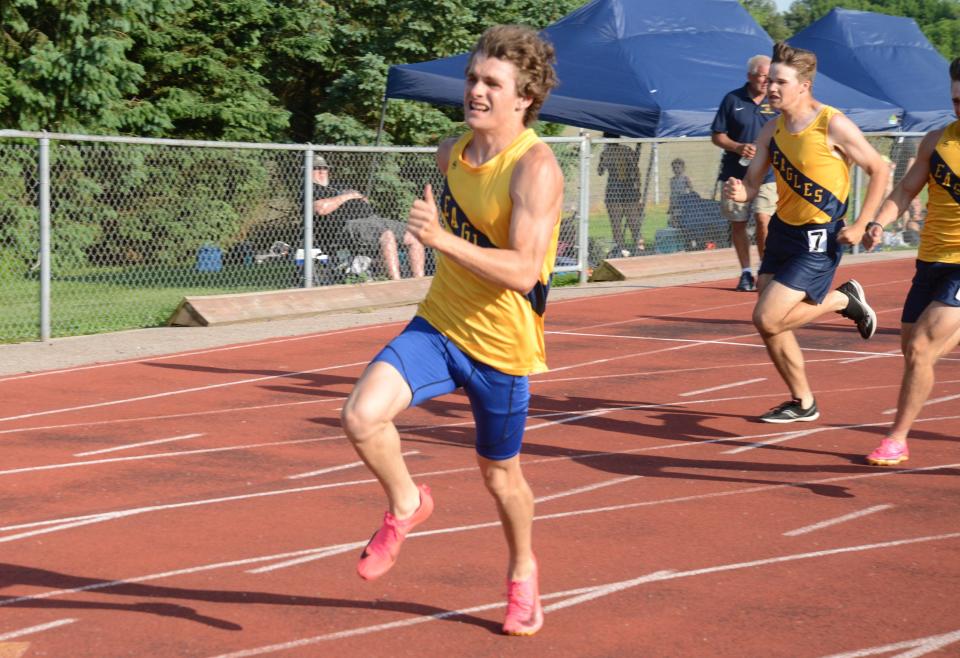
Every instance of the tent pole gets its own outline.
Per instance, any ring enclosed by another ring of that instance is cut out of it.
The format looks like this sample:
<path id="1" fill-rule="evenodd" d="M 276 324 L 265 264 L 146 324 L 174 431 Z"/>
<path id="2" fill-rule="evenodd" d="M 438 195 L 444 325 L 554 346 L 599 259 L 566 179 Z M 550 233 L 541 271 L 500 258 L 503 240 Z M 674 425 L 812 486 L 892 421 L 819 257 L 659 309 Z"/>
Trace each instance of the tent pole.
<path id="1" fill-rule="evenodd" d="M 380 118 L 377 132 L 375 141 L 375 145 L 378 146 L 380 145 L 382 135 L 385 122 L 385 115 L 388 99 L 385 91 L 382 100 Z"/>

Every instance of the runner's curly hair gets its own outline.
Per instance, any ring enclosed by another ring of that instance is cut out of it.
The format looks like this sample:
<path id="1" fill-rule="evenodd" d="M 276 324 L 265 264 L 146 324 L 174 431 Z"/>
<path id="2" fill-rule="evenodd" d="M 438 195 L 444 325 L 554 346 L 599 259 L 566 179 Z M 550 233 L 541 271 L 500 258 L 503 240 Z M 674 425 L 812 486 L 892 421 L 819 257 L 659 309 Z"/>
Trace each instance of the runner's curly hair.
<path id="1" fill-rule="evenodd" d="M 813 52 L 805 49 L 791 47 L 785 42 L 776 42 L 773 49 L 772 64 L 782 64 L 793 68 L 797 73 L 797 79 L 802 82 L 807 81 L 813 83 L 817 68 L 817 57 Z"/>
<path id="2" fill-rule="evenodd" d="M 529 98 L 533 101 L 524 114 L 524 124 L 529 126 L 536 120 L 540 110 L 551 90 L 559 84 L 554 68 L 556 57 L 554 47 L 531 28 L 519 25 L 498 25 L 489 28 L 484 32 L 470 53 L 466 70 L 468 74 L 478 54 L 489 58 L 497 58 L 514 64 L 517 70 L 517 94 L 524 98 Z"/>

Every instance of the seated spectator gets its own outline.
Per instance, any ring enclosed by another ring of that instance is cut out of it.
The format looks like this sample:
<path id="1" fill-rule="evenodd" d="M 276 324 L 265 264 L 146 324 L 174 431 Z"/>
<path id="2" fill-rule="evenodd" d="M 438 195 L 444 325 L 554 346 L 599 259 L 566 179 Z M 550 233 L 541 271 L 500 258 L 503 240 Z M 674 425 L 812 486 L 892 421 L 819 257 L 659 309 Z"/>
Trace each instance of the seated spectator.
<path id="1" fill-rule="evenodd" d="M 695 248 L 712 243 L 716 246 L 726 246 L 729 241 L 729 224 L 721 217 L 719 202 L 704 199 L 694 190 L 690 179 L 685 172 L 685 161 L 679 157 L 670 162 L 673 174 L 670 180 L 670 195 L 667 213 L 669 226 L 681 230 L 686 248 Z"/>
<path id="2" fill-rule="evenodd" d="M 314 161 L 313 178 L 314 213 L 324 218 L 326 226 L 322 233 L 333 236 L 333 247 L 342 247 L 354 251 L 373 251 L 382 261 L 388 277 L 393 280 L 401 279 L 398 245 L 402 243 L 406 246 L 412 275 L 418 278 L 424 276 L 425 256 L 424 247 L 406 228 L 403 223 L 378 216 L 367 198 L 356 190 L 335 188 L 330 184 L 329 167 L 323 157 L 317 156 Z"/>

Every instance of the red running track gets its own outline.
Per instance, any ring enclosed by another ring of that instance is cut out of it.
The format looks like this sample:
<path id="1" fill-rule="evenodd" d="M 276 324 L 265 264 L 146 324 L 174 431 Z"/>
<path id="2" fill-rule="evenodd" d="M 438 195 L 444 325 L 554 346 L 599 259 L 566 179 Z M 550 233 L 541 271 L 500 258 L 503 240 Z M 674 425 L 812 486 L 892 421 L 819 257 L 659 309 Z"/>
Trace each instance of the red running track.
<path id="1" fill-rule="evenodd" d="M 0 378 L 2 461 L 0 468 L 0 658 L 43 656 L 478 656 L 908 656 L 960 654 L 960 449 L 960 358 L 955 352 L 940 363 L 937 384 L 912 436 L 913 458 L 901 469 L 880 469 L 862 462 L 892 419 L 900 377 L 899 310 L 913 271 L 907 260 L 849 265 L 838 276 L 859 278 L 880 318 L 878 335 L 864 343 L 848 321 L 834 315 L 798 333 L 823 416 L 815 423 L 771 427 L 753 419 L 788 396 L 749 321 L 755 297 L 712 283 L 633 291 L 553 303 L 548 313 L 550 372 L 532 378 L 533 397 L 522 462 L 537 498 L 535 537 L 548 616 L 536 638 L 501 637 L 506 553 L 495 510 L 475 470 L 468 405 L 461 394 L 444 397 L 399 417 L 411 472 L 434 489 L 437 511 L 409 540 L 395 569 L 374 584 L 355 576 L 355 558 L 383 516 L 383 495 L 340 432 L 337 410 L 367 361 L 401 327 L 397 323 L 48 373 Z"/>

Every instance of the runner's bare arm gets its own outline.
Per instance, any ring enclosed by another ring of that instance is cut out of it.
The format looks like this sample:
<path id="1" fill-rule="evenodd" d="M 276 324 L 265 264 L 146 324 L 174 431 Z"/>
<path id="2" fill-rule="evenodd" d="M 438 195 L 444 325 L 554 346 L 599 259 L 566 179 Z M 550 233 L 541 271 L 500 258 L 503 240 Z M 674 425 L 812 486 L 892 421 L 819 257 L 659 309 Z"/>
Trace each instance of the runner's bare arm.
<path id="1" fill-rule="evenodd" d="M 430 185 L 425 189 L 424 198 L 415 201 L 409 213 L 408 228 L 424 245 L 435 249 L 475 274 L 505 288 L 525 293 L 532 289 L 538 280 L 553 230 L 560 217 L 563 194 L 563 177 L 552 151 L 546 144 L 541 143 L 532 147 L 519 161 L 514 169 L 510 190 L 513 206 L 509 244 L 502 248 L 489 248 L 481 247 L 448 232 L 440 226 L 438 209 Z M 449 156 L 449 148 L 438 152 L 438 164 L 444 172 Z"/>
<path id="2" fill-rule="evenodd" d="M 835 114 L 830 120 L 828 131 L 828 143 L 841 152 L 848 162 L 858 165 L 869 177 L 867 192 L 858 216 L 853 223 L 840 231 L 838 241 L 845 244 L 860 244 L 867 223 L 873 219 L 883 199 L 889 175 L 889 167 L 877 151 L 869 143 L 855 124 L 843 114 Z"/>

